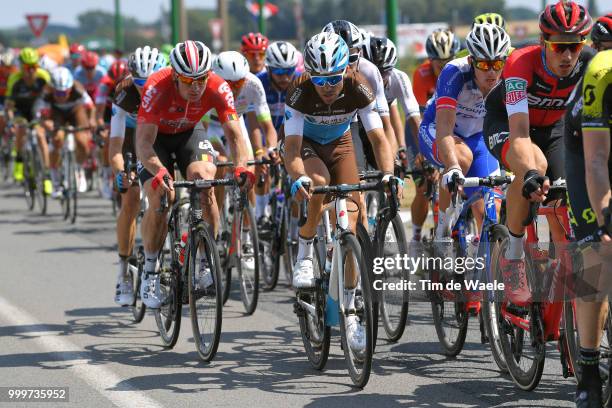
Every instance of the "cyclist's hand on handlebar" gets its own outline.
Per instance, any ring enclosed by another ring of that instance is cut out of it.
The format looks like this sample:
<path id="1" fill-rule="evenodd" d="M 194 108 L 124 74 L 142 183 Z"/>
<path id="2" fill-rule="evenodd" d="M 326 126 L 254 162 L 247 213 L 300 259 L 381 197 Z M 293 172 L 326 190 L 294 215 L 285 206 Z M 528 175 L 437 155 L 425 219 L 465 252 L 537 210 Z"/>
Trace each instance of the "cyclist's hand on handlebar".
<path id="1" fill-rule="evenodd" d="M 522 193 L 523 197 L 530 201 L 537 202 L 542 202 L 546 199 L 546 195 L 547 195 L 550 188 L 550 182 L 548 177 L 540 175 L 537 170 L 530 170 L 525 174 L 522 189 Z"/>
<path id="2" fill-rule="evenodd" d="M 450 192 L 457 191 L 462 191 L 462 185 L 465 180 L 465 176 L 463 174 L 461 169 L 457 167 L 452 167 L 446 171 L 442 177 L 442 186 Z"/>
<path id="3" fill-rule="evenodd" d="M 398 177 L 396 177 L 390 174 L 385 174 L 382 179 L 383 183 L 385 183 L 385 189 L 388 197 L 389 195 L 390 197 L 391 192 L 388 186 L 389 181 L 393 178 L 397 181 L 397 197 L 399 201 L 403 198 L 403 194 L 404 180 Z"/>
<path id="4" fill-rule="evenodd" d="M 311 179 L 307 176 L 303 175 L 293 182 L 291 188 L 291 193 L 292 197 L 294 197 L 299 201 L 305 200 L 310 200 L 312 195 L 310 191 L 310 187 L 313 184 Z M 305 188 L 304 184 L 308 184 L 308 190 Z"/>
<path id="5" fill-rule="evenodd" d="M 157 173 L 154 177 L 151 185 L 154 190 L 159 190 L 161 195 L 169 192 L 174 190 L 173 185 L 173 180 L 166 168 L 162 167 Z M 165 176 L 168 181 L 167 185 L 164 180 Z"/>
<path id="6" fill-rule="evenodd" d="M 277 165 L 281 163 L 281 159 L 277 148 L 273 147 L 268 149 L 268 154 L 270 159 L 272 160 L 274 165 Z"/>
<path id="7" fill-rule="evenodd" d="M 234 178 L 240 187 L 246 185 L 247 188 L 251 188 L 255 183 L 256 178 L 254 173 L 244 167 L 236 167 L 234 171 Z"/>
<path id="8" fill-rule="evenodd" d="M 117 188 L 120 192 L 125 192 L 130 186 L 130 182 L 128 178 L 128 174 L 123 171 L 121 171 L 116 173 L 115 177 L 115 181 Z"/>

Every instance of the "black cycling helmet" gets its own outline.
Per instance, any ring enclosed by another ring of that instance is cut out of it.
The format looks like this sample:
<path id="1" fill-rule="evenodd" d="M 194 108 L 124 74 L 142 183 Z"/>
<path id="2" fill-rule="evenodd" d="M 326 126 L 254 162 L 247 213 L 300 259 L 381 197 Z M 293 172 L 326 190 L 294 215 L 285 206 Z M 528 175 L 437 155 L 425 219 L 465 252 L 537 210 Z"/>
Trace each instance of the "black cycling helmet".
<path id="1" fill-rule="evenodd" d="M 591 34 L 591 38 L 594 43 L 608 42 L 612 40 L 612 12 L 598 18 L 592 29 Z"/>

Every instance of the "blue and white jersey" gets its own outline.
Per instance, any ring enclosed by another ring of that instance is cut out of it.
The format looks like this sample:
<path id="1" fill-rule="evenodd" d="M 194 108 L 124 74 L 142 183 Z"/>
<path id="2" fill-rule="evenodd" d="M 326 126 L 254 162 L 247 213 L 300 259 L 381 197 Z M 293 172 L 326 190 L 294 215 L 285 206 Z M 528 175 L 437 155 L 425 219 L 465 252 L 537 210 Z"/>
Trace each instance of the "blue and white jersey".
<path id="1" fill-rule="evenodd" d="M 272 121 L 275 128 L 278 132 L 284 120 L 285 108 L 285 100 L 287 91 L 279 91 L 274 88 L 270 76 L 267 71 L 262 71 L 256 75 L 263 85 L 265 91 L 267 104 L 269 108 Z M 248 110 L 254 110 L 253 108 Z"/>
<path id="2" fill-rule="evenodd" d="M 468 61 L 468 56 L 451 61 L 445 66 L 438 77 L 435 94 L 427 103 L 422 123 L 428 125 L 435 122 L 436 110 L 442 108 L 456 109 L 456 118 L 454 131 L 455 135 L 465 139 L 482 132 L 483 120 L 486 113 L 483 96 L 475 83 L 474 70 Z"/>

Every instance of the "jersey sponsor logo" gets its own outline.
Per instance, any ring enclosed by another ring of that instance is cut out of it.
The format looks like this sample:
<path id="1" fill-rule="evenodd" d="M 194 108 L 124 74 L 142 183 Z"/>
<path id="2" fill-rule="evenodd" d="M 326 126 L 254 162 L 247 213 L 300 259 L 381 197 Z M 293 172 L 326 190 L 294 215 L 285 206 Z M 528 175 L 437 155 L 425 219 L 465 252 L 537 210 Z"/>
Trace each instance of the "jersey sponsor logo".
<path id="1" fill-rule="evenodd" d="M 371 91 L 369 87 L 362 83 L 358 85 L 357 90 L 363 94 L 370 100 L 374 99 L 374 95 L 372 91 Z"/>
<path id="2" fill-rule="evenodd" d="M 224 82 L 218 87 L 218 92 L 223 96 L 226 101 L 227 105 L 233 109 L 235 109 L 234 99 L 233 95 L 229 86 L 226 82 Z"/>
<path id="3" fill-rule="evenodd" d="M 583 92 L 584 98 L 584 103 L 586 106 L 590 106 L 595 100 L 595 96 L 594 89 L 595 91 L 595 86 L 591 84 L 587 84 L 589 85 L 586 85 Z"/>
<path id="4" fill-rule="evenodd" d="M 562 110 L 566 106 L 568 101 L 562 98 L 539 97 L 534 95 L 528 94 L 528 103 L 530 107 L 545 108 L 562 108 Z"/>
<path id="5" fill-rule="evenodd" d="M 542 82 L 537 81 L 534 85 L 535 85 L 535 87 L 540 89 L 545 93 L 551 93 L 553 89 L 552 86 L 552 85 Z"/>
<path id="6" fill-rule="evenodd" d="M 299 99 L 302 93 L 302 89 L 300 88 L 296 88 L 291 94 L 288 98 L 288 104 L 291 105 L 295 105 Z"/>
<path id="7" fill-rule="evenodd" d="M 489 136 L 489 148 L 493 148 L 498 145 L 501 144 L 505 143 L 509 136 L 509 132 L 499 132 L 493 134 Z"/>
<path id="8" fill-rule="evenodd" d="M 526 91 L 527 85 L 527 81 L 521 78 L 512 77 L 505 80 L 506 90 L 506 104 L 514 105 L 526 99 L 527 95 Z"/>
<path id="9" fill-rule="evenodd" d="M 147 89 L 142 97 L 142 105 L 143 109 L 147 112 L 150 112 L 152 108 L 152 102 L 155 96 L 158 92 L 156 88 L 154 86 L 150 85 Z"/>
<path id="10" fill-rule="evenodd" d="M 127 92 L 125 90 L 121 90 L 115 97 L 115 103 L 118 104 L 122 103 L 122 102 L 125 98 L 127 96 Z"/>
<path id="11" fill-rule="evenodd" d="M 211 144 L 209 140 L 199 141 L 198 147 L 200 150 L 209 151 L 213 150 L 212 144 Z"/>
<path id="12" fill-rule="evenodd" d="M 576 102 L 571 112 L 571 116 L 573 117 L 577 117 L 580 115 L 583 105 L 583 99 L 581 96 Z"/>

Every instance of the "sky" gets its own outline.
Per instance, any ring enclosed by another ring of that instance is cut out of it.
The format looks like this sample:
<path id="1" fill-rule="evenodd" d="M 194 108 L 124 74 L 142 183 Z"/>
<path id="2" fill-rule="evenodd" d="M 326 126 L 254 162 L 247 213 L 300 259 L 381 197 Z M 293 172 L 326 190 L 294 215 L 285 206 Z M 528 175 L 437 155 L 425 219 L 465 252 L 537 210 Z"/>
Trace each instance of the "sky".
<path id="1" fill-rule="evenodd" d="M 102 9 L 110 12 L 114 11 L 114 0 L 2 0 L 2 13 L 0 13 L 0 29 L 12 28 L 26 24 L 25 14 L 32 13 L 49 13 L 49 23 L 77 26 L 76 16 L 83 12 L 94 9 Z M 162 4 L 168 10 L 171 0 L 121 0 L 122 11 L 125 15 L 137 17 L 142 22 L 153 22 L 159 17 Z M 186 7 L 216 8 L 217 0 L 183 0 Z M 541 1 L 527 0 L 505 0 L 508 7 L 523 6 L 538 9 Z M 608 0 L 596 0 L 600 11 L 611 11 L 611 6 L 604 6 Z M 306 7 L 309 0 L 303 0 Z M 581 4 L 584 0 L 578 0 Z M 350 15 L 346 15 L 349 20 Z"/>

